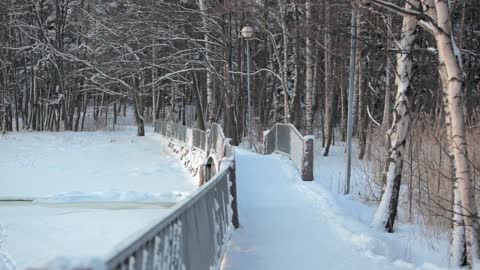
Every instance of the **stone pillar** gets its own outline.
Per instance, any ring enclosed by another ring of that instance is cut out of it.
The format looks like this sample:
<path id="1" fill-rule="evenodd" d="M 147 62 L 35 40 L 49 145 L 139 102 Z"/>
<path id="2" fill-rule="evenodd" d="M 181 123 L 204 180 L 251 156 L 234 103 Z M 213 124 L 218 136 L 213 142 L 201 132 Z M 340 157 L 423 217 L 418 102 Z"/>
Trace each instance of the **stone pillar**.
<path id="1" fill-rule="evenodd" d="M 198 168 L 198 184 L 197 182 L 198 187 L 202 186 L 205 182 L 206 178 L 206 162 L 205 164 L 201 164 Z"/>
<path id="2" fill-rule="evenodd" d="M 301 170 L 302 176 L 303 181 L 313 181 L 314 179 L 313 167 L 314 161 L 314 136 L 305 136 L 304 139 L 304 151 L 302 159 L 302 166 Z"/>

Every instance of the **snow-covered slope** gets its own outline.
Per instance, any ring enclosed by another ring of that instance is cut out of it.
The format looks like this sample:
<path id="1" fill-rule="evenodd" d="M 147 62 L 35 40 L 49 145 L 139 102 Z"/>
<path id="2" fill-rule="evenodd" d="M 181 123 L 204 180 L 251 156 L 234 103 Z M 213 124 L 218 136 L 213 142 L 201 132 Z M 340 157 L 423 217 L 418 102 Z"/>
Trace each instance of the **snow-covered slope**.
<path id="1" fill-rule="evenodd" d="M 389 235 L 376 231 L 360 219 L 363 215 L 357 212 L 369 212 L 362 204 L 351 201 L 347 198 L 334 195 L 321 184 L 314 182 L 303 182 L 291 161 L 284 157 L 276 155 L 262 156 L 237 149 L 236 156 L 239 210 L 241 229 L 234 231 L 223 265 L 223 269 L 341 269 L 438 269 L 436 257 L 429 257 L 427 250 L 422 253 L 425 257 L 410 261 L 404 249 L 403 241 L 397 241 L 396 236 Z M 326 174 L 334 173 L 335 167 L 324 167 Z"/>

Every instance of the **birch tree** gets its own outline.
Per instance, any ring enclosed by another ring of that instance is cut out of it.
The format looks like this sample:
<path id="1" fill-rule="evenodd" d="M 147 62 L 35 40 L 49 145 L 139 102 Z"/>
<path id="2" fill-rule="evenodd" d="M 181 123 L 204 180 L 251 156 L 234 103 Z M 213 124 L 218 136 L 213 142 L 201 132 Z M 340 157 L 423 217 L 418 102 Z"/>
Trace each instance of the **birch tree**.
<path id="1" fill-rule="evenodd" d="M 202 17 L 202 21 L 204 34 L 205 47 L 204 56 L 207 67 L 206 80 L 207 102 L 207 115 L 208 123 L 212 124 L 214 117 L 214 113 L 215 113 L 214 109 L 213 82 L 213 76 L 212 63 L 210 55 L 211 51 L 211 46 L 209 39 L 209 35 L 208 8 L 205 0 L 199 0 L 199 6 Z"/>
<path id="2" fill-rule="evenodd" d="M 330 25 L 331 21 L 330 17 L 331 13 L 329 0 L 325 0 L 324 3 L 325 26 L 324 39 L 324 69 L 325 101 L 325 117 L 324 124 L 326 132 L 325 138 L 326 142 L 325 147 L 323 152 L 323 156 L 328 156 L 332 140 L 333 132 L 333 116 L 334 110 L 333 106 L 334 102 L 335 94 L 332 83 L 332 65 L 331 44 L 331 40 Z"/>
<path id="3" fill-rule="evenodd" d="M 406 16 L 403 19 L 400 39 L 396 42 L 399 53 L 396 58 L 396 74 L 395 79 L 396 89 L 396 99 L 394 107 L 392 126 L 387 133 L 387 137 L 389 144 L 388 157 L 383 178 L 384 187 L 379 205 L 375 213 L 372 223 L 375 227 L 382 228 L 388 232 L 394 232 L 394 224 L 397 214 L 398 203 L 402 174 L 406 142 L 411 120 L 410 82 L 412 75 L 412 60 L 411 51 L 415 36 L 417 21 L 415 17 Z M 411 10 L 419 6 L 419 2 L 406 2 L 405 10 Z"/>
<path id="4" fill-rule="evenodd" d="M 464 108 L 462 103 L 463 95 L 462 87 L 463 79 L 462 63 L 460 53 L 455 41 L 453 33 L 449 2 L 445 1 L 422 0 L 422 10 L 413 10 L 403 9 L 390 3 L 378 0 L 374 0 L 373 3 L 379 6 L 388 8 L 400 14 L 405 18 L 415 19 L 428 31 L 433 34 L 437 45 L 440 62 L 440 73 L 443 82 L 447 84 L 446 89 L 447 93 L 445 101 L 448 108 L 446 116 L 447 128 L 447 133 L 449 137 L 450 149 L 453 155 L 454 171 L 456 181 L 458 181 L 458 187 L 460 195 L 460 201 L 466 234 L 466 245 L 467 263 L 474 268 L 480 267 L 480 265 L 477 265 L 480 260 L 480 224 L 478 220 L 478 214 L 475 202 L 475 196 L 468 156 Z M 457 256 L 458 251 L 453 251 L 452 254 L 456 264 L 462 259 Z M 455 240 L 452 244 L 461 245 L 461 241 Z M 458 221 L 453 223 L 455 232 L 455 226 L 459 227 Z M 458 202 L 458 197 L 453 200 Z"/>
<path id="5" fill-rule="evenodd" d="M 306 134 L 312 134 L 313 132 L 313 85 L 314 79 L 313 75 L 314 63 L 314 51 L 312 39 L 313 38 L 312 23 L 312 4 L 310 0 L 306 0 L 305 6 L 306 12 L 306 25 L 307 29 L 306 42 L 306 55 L 305 53 L 306 61 L 306 74 L 305 78 L 306 84 L 306 94 L 305 98 L 306 116 Z"/>
<path id="6" fill-rule="evenodd" d="M 439 58 L 445 63 L 446 76 L 443 80 L 447 83 L 447 96 L 449 115 L 451 122 L 447 127 L 450 131 L 450 148 L 453 153 L 455 169 L 455 177 L 458 182 L 460 197 L 466 232 L 466 236 L 467 260 L 468 264 L 476 268 L 480 267 L 480 227 L 475 199 L 474 186 L 473 186 L 468 155 L 463 101 L 463 74 L 461 57 L 453 35 L 452 25 L 449 5 L 447 1 L 435 1 L 435 5 L 427 4 L 428 8 L 435 8 L 437 15 L 437 25 L 433 22 L 428 23 L 428 27 L 433 27 L 439 53 Z M 454 259 L 462 259 L 457 257 Z"/>

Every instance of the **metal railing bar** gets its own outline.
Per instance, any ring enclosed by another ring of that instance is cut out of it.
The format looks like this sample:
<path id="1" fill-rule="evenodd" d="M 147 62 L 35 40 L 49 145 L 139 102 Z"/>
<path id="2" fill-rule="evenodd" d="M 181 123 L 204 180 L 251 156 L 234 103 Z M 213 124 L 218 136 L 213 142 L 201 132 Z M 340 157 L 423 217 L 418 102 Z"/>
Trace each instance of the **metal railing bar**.
<path id="1" fill-rule="evenodd" d="M 206 193 L 215 187 L 215 183 L 222 181 L 223 179 L 228 180 L 226 176 L 232 168 L 230 164 L 222 170 L 206 183 L 196 190 L 188 197 L 183 200 L 171 209 L 170 213 L 165 217 L 156 225 L 148 230 L 135 240 L 129 244 L 125 244 L 114 251 L 115 255 L 110 255 L 107 261 L 107 265 L 110 270 L 112 268 L 131 256 L 132 256 L 135 251 L 142 247 L 145 243 L 153 238 L 157 235 L 181 215 L 196 202 Z"/>

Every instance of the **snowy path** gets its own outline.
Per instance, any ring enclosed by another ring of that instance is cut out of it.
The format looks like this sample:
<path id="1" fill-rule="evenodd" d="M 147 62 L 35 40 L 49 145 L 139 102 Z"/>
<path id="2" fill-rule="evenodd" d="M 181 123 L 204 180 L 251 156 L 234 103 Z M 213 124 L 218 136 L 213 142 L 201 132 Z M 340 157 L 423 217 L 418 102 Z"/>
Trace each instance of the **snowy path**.
<path id="1" fill-rule="evenodd" d="M 316 183 L 302 182 L 292 163 L 287 158 L 276 155 L 262 156 L 237 149 L 236 158 L 238 191 L 241 228 L 234 232 L 222 268 L 231 270 L 238 269 L 300 269 L 304 270 L 311 269 L 413 269 L 417 268 L 436 269 L 433 265 L 426 263 L 419 267 L 406 262 L 395 254 L 402 253 L 381 239 L 376 238 L 369 228 L 348 216 L 337 204 L 333 196 Z"/>
<path id="2" fill-rule="evenodd" d="M 53 269 L 63 268 L 58 264 L 78 267 L 107 255 L 120 243 L 162 219 L 169 211 L 169 207 L 197 187 L 176 157 L 169 155 L 166 140 L 156 134 L 149 133 L 144 137 L 137 137 L 135 128 L 126 128 L 122 131 L 108 132 L 11 133 L 0 138 L 0 170 L 2 174 L 0 180 L 0 269 L 17 269 L 21 270 L 31 267 Z M 18 199 L 29 198 L 36 201 L 1 201 L 5 199 Z"/>

